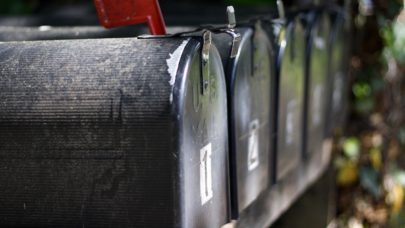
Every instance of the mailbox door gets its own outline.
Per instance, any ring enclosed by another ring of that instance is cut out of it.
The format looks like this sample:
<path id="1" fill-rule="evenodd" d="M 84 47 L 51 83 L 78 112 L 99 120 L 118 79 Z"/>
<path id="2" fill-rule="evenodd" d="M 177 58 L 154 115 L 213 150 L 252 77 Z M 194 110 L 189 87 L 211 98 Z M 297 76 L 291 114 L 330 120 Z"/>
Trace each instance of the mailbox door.
<path id="1" fill-rule="evenodd" d="M 233 94 L 232 101 L 234 136 L 232 140 L 235 146 L 233 152 L 237 159 L 236 166 L 238 201 L 239 212 L 251 204 L 268 185 L 270 177 L 269 169 L 270 143 L 269 137 L 270 133 L 270 105 L 271 67 L 269 63 L 271 62 L 271 44 L 260 27 L 257 31 L 248 30 L 243 36 L 238 56 L 236 58 L 233 83 L 231 93 Z"/>
<path id="2" fill-rule="evenodd" d="M 302 127 L 303 113 L 304 91 L 305 41 L 306 39 L 304 29 L 298 19 L 287 25 L 284 37 L 280 44 L 278 73 L 279 87 L 277 130 L 277 179 L 281 179 L 297 166 L 300 160 L 302 151 Z"/>
<path id="3" fill-rule="evenodd" d="M 181 152 L 179 158 L 181 186 L 181 196 L 178 200 L 182 203 L 181 214 L 183 227 L 220 227 L 228 222 L 228 189 L 228 135 L 226 89 L 224 74 L 221 59 L 216 48 L 212 46 L 209 56 L 209 74 L 202 76 L 202 64 L 200 47 L 194 50 L 189 62 L 182 62 L 183 70 L 188 71 L 188 77 L 179 80 L 174 90 L 174 95 L 180 99 L 178 110 L 179 123 Z"/>
<path id="4" fill-rule="evenodd" d="M 337 14 L 334 18 L 333 23 L 333 27 L 331 43 L 331 79 L 332 87 L 331 85 L 330 106 L 330 119 L 329 128 L 330 130 L 341 127 L 344 125 L 345 120 L 347 116 L 348 104 L 347 106 L 349 87 L 349 79 L 347 74 L 348 58 L 348 52 L 349 42 L 347 39 L 348 34 L 345 29 L 345 21 L 342 15 Z"/>
<path id="5" fill-rule="evenodd" d="M 328 94 L 327 88 L 329 68 L 329 60 L 330 52 L 329 54 L 328 44 L 330 32 L 330 20 L 326 14 L 315 15 L 315 19 L 312 25 L 309 26 L 310 32 L 308 43 L 308 50 L 309 60 L 307 74 L 307 105 L 306 109 L 307 113 L 306 118 L 305 153 L 305 157 L 309 158 L 312 154 L 321 152 L 324 138 L 326 119 L 325 120 Z"/>

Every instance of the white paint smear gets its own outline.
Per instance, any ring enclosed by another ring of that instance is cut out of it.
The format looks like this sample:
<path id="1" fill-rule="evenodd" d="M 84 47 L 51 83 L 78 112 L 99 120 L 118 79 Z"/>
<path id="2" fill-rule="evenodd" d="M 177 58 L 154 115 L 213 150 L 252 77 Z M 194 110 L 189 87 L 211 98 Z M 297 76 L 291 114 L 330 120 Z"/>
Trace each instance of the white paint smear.
<path id="1" fill-rule="evenodd" d="M 312 112 L 312 123 L 316 126 L 318 126 L 321 122 L 321 111 L 322 113 L 321 107 L 323 100 L 322 101 L 323 86 L 321 85 L 316 85 L 314 91 L 313 97 Z"/>
<path id="2" fill-rule="evenodd" d="M 316 48 L 321 49 L 323 49 L 321 50 L 325 49 L 326 46 L 325 41 L 322 37 L 315 37 L 314 39 L 314 43 L 316 47 Z"/>
<path id="3" fill-rule="evenodd" d="M 169 82 L 171 86 L 173 86 L 175 82 L 177 73 L 178 67 L 183 51 L 189 40 L 189 39 L 185 40 L 181 43 L 181 44 L 173 53 L 169 54 L 169 58 L 166 60 L 168 68 L 168 72 L 170 76 L 170 78 Z"/>
<path id="4" fill-rule="evenodd" d="M 294 114 L 296 110 L 296 104 L 295 100 L 291 100 L 287 105 L 286 125 L 286 144 L 290 145 L 291 144 L 293 143 L 294 139 L 294 120 Z"/>

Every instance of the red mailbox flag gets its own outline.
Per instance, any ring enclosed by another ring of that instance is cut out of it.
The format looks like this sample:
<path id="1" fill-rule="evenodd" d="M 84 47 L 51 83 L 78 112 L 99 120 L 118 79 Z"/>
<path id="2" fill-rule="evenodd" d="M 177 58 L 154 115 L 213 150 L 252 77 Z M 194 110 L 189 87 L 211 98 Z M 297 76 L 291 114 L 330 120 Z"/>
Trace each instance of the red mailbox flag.
<path id="1" fill-rule="evenodd" d="M 143 23 L 147 23 L 149 28 L 152 35 L 166 35 L 165 24 L 161 12 L 158 0 L 94 0 L 97 11 L 98 16 L 101 23 L 104 27 L 109 28 Z"/>

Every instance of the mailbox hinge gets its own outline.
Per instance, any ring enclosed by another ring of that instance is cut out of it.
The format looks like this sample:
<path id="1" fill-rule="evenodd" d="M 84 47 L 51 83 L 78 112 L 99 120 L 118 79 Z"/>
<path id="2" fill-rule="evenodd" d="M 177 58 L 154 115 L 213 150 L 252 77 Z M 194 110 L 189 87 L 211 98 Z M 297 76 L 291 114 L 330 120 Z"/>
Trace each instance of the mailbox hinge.
<path id="1" fill-rule="evenodd" d="M 237 56 L 239 49 L 241 41 L 241 34 L 235 31 L 236 23 L 235 11 L 232 5 L 227 7 L 228 25 L 228 29 L 225 29 L 224 32 L 232 36 L 232 45 L 230 57 L 233 58 L 234 58 Z"/>
<path id="2" fill-rule="evenodd" d="M 202 57 L 202 75 L 201 80 L 202 78 L 201 87 L 201 91 L 203 95 L 209 94 L 210 65 L 210 60 L 209 62 L 210 55 L 210 51 L 212 43 L 212 33 L 209 31 L 205 31 L 203 34 L 203 38 Z"/>

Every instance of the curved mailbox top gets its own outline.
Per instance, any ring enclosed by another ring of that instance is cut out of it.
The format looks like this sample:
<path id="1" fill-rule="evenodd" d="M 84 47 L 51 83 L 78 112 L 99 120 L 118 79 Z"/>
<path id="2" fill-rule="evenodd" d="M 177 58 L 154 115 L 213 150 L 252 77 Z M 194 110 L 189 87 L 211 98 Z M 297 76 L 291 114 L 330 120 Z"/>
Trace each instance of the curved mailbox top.
<path id="1" fill-rule="evenodd" d="M 39 27 L 31 26 L 20 27 L 8 26 L 0 26 L 0 41 L 24 41 L 47 40 L 56 40 L 79 39 L 104 38 L 136 37 L 135 36 L 146 33 L 146 29 L 140 28 L 136 29 L 132 28 L 131 29 L 125 28 L 119 28 L 107 30 L 102 27 L 98 26 L 85 26 L 69 27 L 37 26 Z"/>

